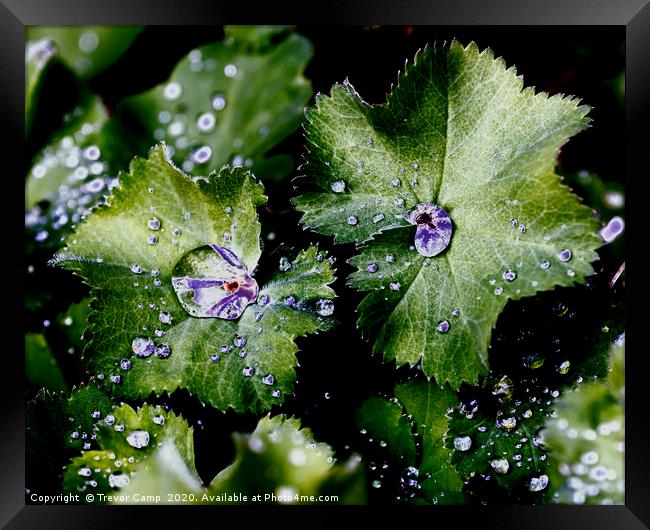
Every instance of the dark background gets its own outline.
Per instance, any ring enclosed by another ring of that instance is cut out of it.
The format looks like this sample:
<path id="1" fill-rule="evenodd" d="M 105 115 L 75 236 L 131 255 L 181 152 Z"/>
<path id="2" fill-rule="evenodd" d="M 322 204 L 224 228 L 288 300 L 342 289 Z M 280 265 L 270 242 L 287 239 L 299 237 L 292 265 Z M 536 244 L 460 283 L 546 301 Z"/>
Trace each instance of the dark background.
<path id="1" fill-rule="evenodd" d="M 374 26 L 327 27 L 299 26 L 296 31 L 312 40 L 315 54 L 305 73 L 316 92 L 328 93 L 332 84 L 347 78 L 368 103 L 382 103 L 406 58 L 411 61 L 417 49 L 426 44 L 455 38 L 464 44 L 475 41 L 481 49 L 489 47 L 524 75 L 525 85 L 549 92 L 577 95 L 591 108 L 592 127 L 571 140 L 562 150 L 560 163 L 569 183 L 576 170 L 585 169 L 595 172 L 606 182 L 624 183 L 625 110 L 612 81 L 624 70 L 624 27 L 472 27 Z M 355 252 L 351 245 L 333 247 L 330 239 L 300 230 L 297 213 L 290 211 L 289 197 L 295 195 L 290 178 L 280 183 L 266 183 L 269 204 L 261 217 L 265 247 L 259 270 L 276 269 L 279 258 L 317 241 L 337 257 L 338 280 L 334 286 L 339 296 L 336 314 L 340 325 L 329 334 L 299 339 L 296 395 L 287 398 L 284 406 L 273 410 L 302 418 L 303 425 L 311 428 L 318 440 L 331 443 L 340 459 L 361 447 L 353 415 L 366 397 L 382 393 L 390 395 L 395 381 L 395 367 L 370 354 L 370 345 L 361 339 L 356 326 L 355 308 L 363 296 L 345 287 L 345 278 L 353 269 L 344 262 Z M 597 335 L 608 312 L 623 301 L 622 278 L 612 290 L 607 283 L 623 261 L 623 239 L 601 249 L 595 277 L 584 287 L 560 289 L 519 302 L 509 302 L 496 327 L 489 356 L 493 368 L 536 345 L 561 344 L 562 352 L 581 350 Z M 224 37 L 220 27 L 158 27 L 147 27 L 119 62 L 91 81 L 91 86 L 111 109 L 123 97 L 146 90 L 167 79 L 176 63 L 191 49 Z M 196 466 L 206 483 L 233 459 L 231 432 L 253 430 L 258 417 L 221 412 L 203 406 L 182 390 L 170 396 L 147 400 L 167 404 L 195 426 Z M 278 153 L 292 153 L 298 166 L 304 143 L 301 129 L 273 150 Z M 71 385 L 87 379 L 76 357 L 59 359 Z M 67 294 L 78 300 L 85 294 L 82 285 L 70 275 L 61 275 Z M 28 316 L 30 329 L 39 330 L 43 320 L 54 316 L 48 308 Z M 49 136 L 48 118 L 42 118 L 35 145 Z M 494 502 L 513 502 L 490 490 L 485 497 Z M 373 496 L 392 498 L 397 492 L 388 486 Z M 31 481 L 54 478 L 35 475 L 27 478 L 28 487 L 38 486 Z M 575 192 L 589 198 L 589 191 L 575 185 Z M 398 377 L 410 377 L 408 369 L 397 370 Z M 53 93 L 46 98 L 65 98 L 65 94 Z M 559 317 L 558 304 L 568 308 Z M 395 477 L 387 477 L 386 484 L 396 484 Z M 271 241 L 267 236 L 271 231 L 277 236 Z"/>

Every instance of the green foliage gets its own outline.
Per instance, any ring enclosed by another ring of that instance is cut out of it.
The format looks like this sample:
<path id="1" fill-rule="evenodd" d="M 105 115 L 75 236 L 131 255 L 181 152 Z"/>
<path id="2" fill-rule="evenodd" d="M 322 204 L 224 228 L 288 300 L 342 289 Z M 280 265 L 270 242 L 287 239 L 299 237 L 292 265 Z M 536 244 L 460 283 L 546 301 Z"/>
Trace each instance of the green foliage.
<path id="1" fill-rule="evenodd" d="M 553 501 L 564 504 L 624 504 L 624 360 L 625 351 L 624 336 L 610 348 L 610 370 L 608 380 L 581 385 L 574 393 L 567 394 L 557 404 L 557 414 L 548 424 L 544 432 L 544 438 L 550 450 L 550 480 Z"/>
<path id="2" fill-rule="evenodd" d="M 202 485 L 194 467 L 192 432 L 183 420 L 173 415 L 146 405 L 136 413 L 126 405 L 113 411 L 115 423 L 110 426 L 100 425 L 97 437 L 102 450 L 87 452 L 72 461 L 65 473 L 66 491 L 88 491 L 120 494 L 114 502 L 127 504 L 143 502 L 173 503 L 220 504 L 333 504 L 318 496 L 330 494 L 334 483 L 339 504 L 360 504 L 365 502 L 362 467 L 356 457 L 344 464 L 336 464 L 332 450 L 328 445 L 316 442 L 308 429 L 301 429 L 299 420 L 281 416 L 261 418 L 253 434 L 234 434 L 236 453 L 234 462 L 218 474 L 206 488 Z M 135 433 L 149 432 L 149 442 L 145 447 L 135 448 L 128 443 L 129 435 L 133 441 Z M 115 431 L 116 425 L 124 425 L 124 430 Z M 116 473 L 130 478 L 116 478 Z"/>
<path id="3" fill-rule="evenodd" d="M 159 448 L 171 444 L 197 484 L 201 482 L 194 468 L 193 431 L 182 418 L 172 413 L 166 412 L 160 407 L 145 405 L 136 411 L 127 405 L 116 407 L 96 424 L 96 433 L 99 449 L 84 452 L 69 463 L 63 476 L 63 490 L 68 493 L 89 492 L 95 494 L 94 503 L 101 504 L 105 503 L 99 493 L 110 494 L 115 488 L 119 489 L 127 485 L 132 477 L 149 467 L 148 459 Z"/>
<path id="4" fill-rule="evenodd" d="M 32 385 L 46 388 L 51 391 L 66 391 L 67 387 L 60 368 L 45 338 L 42 334 L 38 334 L 28 333 L 25 337 L 25 374 L 28 381 Z"/>
<path id="5" fill-rule="evenodd" d="M 261 494 L 263 502 L 289 504 L 316 504 L 313 500 L 301 500 L 301 496 L 317 496 L 325 493 L 329 487 L 328 483 L 333 478 L 347 486 L 336 490 L 340 497 L 338 502 L 345 504 L 364 504 L 363 475 L 357 458 L 353 458 L 345 464 L 334 465 L 334 453 L 327 444 L 316 442 L 308 429 L 301 429 L 297 419 L 278 416 L 262 418 L 252 435 L 235 435 L 236 455 L 235 462 L 218 474 L 210 484 L 209 491 L 224 494 L 244 493 L 250 497 Z M 264 495 L 273 493 L 280 500 L 264 499 Z"/>
<path id="6" fill-rule="evenodd" d="M 25 130 L 26 136 L 28 136 L 35 116 L 39 101 L 40 91 L 43 85 L 43 81 L 52 65 L 58 61 L 57 50 L 52 41 L 48 39 L 44 39 L 33 42 L 26 43 L 25 62 Z"/>
<path id="7" fill-rule="evenodd" d="M 312 93 L 311 84 L 302 74 L 313 52 L 310 41 L 292 32 L 276 45 L 270 45 L 270 38 L 282 31 L 283 27 L 231 27 L 225 31 L 230 37 L 223 42 L 209 44 L 192 51 L 180 61 L 167 81 L 147 92 L 126 99 L 121 105 L 122 111 L 135 118 L 150 137 L 168 142 L 175 162 L 187 172 L 206 175 L 226 164 L 248 168 L 261 178 L 276 178 L 284 176 L 293 168 L 286 156 L 264 159 L 263 154 L 294 131 L 301 121 L 304 107 Z"/>
<path id="8" fill-rule="evenodd" d="M 126 51 L 133 41 L 143 29 L 137 26 L 79 26 L 75 27 L 59 26 L 28 26 L 27 31 L 27 37 L 29 41 L 44 39 L 49 39 L 55 43 L 61 58 L 81 79 L 90 79 L 110 66 Z"/>
<path id="9" fill-rule="evenodd" d="M 403 495 L 413 502 L 431 504 L 446 504 L 463 503 L 462 489 L 463 483 L 451 460 L 451 451 L 445 446 L 448 430 L 448 413 L 456 404 L 457 398 L 450 389 L 437 386 L 434 382 L 417 380 L 396 385 L 393 399 L 371 398 L 365 401 L 357 416 L 357 423 L 368 442 L 370 451 L 381 461 L 386 461 L 400 470 L 400 484 Z"/>
<path id="10" fill-rule="evenodd" d="M 559 285 L 570 285 L 593 273 L 594 249 L 601 244 L 590 210 L 561 185 L 554 169 L 558 149 L 573 135 L 586 127 L 588 107 L 579 105 L 575 99 L 522 90 L 523 80 L 501 59 L 495 60 L 490 49 L 480 52 L 474 43 L 465 48 L 455 41 L 448 47 L 425 48 L 408 66 L 384 105 L 371 105 L 363 101 L 350 84 L 334 85 L 330 97 L 321 96 L 308 113 L 306 175 L 300 179 L 303 194 L 294 201 L 305 225 L 342 242 L 356 242 L 363 250 L 349 262 L 359 270 L 350 276 L 351 286 L 369 293 L 360 306 L 359 324 L 374 341 L 373 350 L 400 364 L 421 362 L 424 373 L 457 388 L 463 382 L 476 383 L 479 375 L 488 373 L 487 350 L 493 325 L 508 299 L 519 299 Z M 415 229 L 405 217 L 419 203 L 439 204 L 451 217 L 454 231 L 448 249 L 433 258 L 425 258 L 413 249 Z M 572 252 L 567 262 L 557 256 L 565 248 Z M 438 331 L 439 322 L 447 321 L 449 331 Z"/>
<path id="11" fill-rule="evenodd" d="M 256 208 L 265 203 L 262 186 L 240 168 L 227 168 L 204 179 L 191 180 L 169 161 L 163 147 L 159 146 L 152 150 L 148 159 L 135 159 L 106 206 L 97 209 L 67 240 L 67 246 L 54 261 L 79 274 L 92 288 L 91 315 L 86 333 L 89 367 L 91 372 L 112 382 L 112 392 L 119 396 L 135 398 L 186 388 L 201 400 L 221 409 L 262 411 L 282 402 L 293 388 L 296 346 L 292 339 L 327 327 L 328 320 L 317 313 L 316 302 L 333 298 L 335 293 L 327 286 L 335 279 L 327 259 L 313 247 L 299 253 L 288 272 L 274 274 L 266 285 L 261 286 L 257 305 L 248 306 L 238 320 L 191 317 L 181 305 L 171 284 L 174 267 L 183 255 L 211 243 L 226 245 L 235 253 L 251 273 L 255 270 L 261 253 Z M 169 346 L 171 353 L 167 359 L 152 355 L 146 358 L 131 355 L 133 341 L 141 336 Z M 233 348 L 238 337 L 246 338 L 246 345 Z M 298 302 L 294 308 L 284 302 L 291 296 Z M 158 230 L 149 228 L 151 217 L 159 224 Z M 214 352 L 220 360 L 210 358 Z"/>

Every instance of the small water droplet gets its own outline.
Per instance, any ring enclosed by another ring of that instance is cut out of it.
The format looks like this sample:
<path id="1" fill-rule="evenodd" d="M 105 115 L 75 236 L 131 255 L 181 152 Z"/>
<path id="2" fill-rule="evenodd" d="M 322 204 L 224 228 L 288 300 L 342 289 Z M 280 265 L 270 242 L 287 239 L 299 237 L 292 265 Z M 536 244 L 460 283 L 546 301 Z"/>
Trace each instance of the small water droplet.
<path id="1" fill-rule="evenodd" d="M 391 180 L 391 185 L 394 187 L 399 187 L 401 184 L 401 180 L 397 178 Z"/>
<path id="2" fill-rule="evenodd" d="M 120 366 L 122 370 L 128 371 L 132 366 L 132 364 L 130 360 L 126 358 L 123 358 L 120 362 Z"/>
<path id="3" fill-rule="evenodd" d="M 225 107 L 226 103 L 225 97 L 221 94 L 218 94 L 212 97 L 212 107 L 216 110 L 221 110 Z"/>
<path id="4" fill-rule="evenodd" d="M 387 254 L 385 258 L 386 262 L 390 263 L 394 262 L 395 259 L 393 255 L 391 254 Z"/>
<path id="5" fill-rule="evenodd" d="M 570 260 L 572 256 L 572 252 L 568 249 L 564 249 L 558 253 L 558 257 L 561 261 L 566 262 Z"/>
<path id="6" fill-rule="evenodd" d="M 182 86 L 177 82 L 169 82 L 165 87 L 163 91 L 164 97 L 169 100 L 173 100 L 177 99 L 181 96 L 182 92 Z"/>
<path id="7" fill-rule="evenodd" d="M 494 294 L 497 295 L 501 295 L 503 293 L 503 289 L 502 287 L 498 287 L 494 290 Z"/>
<path id="8" fill-rule="evenodd" d="M 160 344 L 155 347 L 154 353 L 155 355 L 156 356 L 160 358 L 167 358 L 171 354 L 171 350 L 169 346 L 166 344 Z"/>
<path id="9" fill-rule="evenodd" d="M 354 216 L 349 216 L 347 219 L 347 224 L 351 225 L 353 226 L 357 224 L 357 218 Z"/>
<path id="10" fill-rule="evenodd" d="M 461 451 L 465 451 L 469 450 L 472 444 L 472 439 L 468 436 L 463 436 L 461 437 L 456 437 L 454 440 L 454 446 L 457 450 Z"/>
<path id="11" fill-rule="evenodd" d="M 235 76 L 237 73 L 237 68 L 236 66 L 232 64 L 227 64 L 224 69 L 224 73 L 227 77 L 231 78 Z"/>
<path id="12" fill-rule="evenodd" d="M 547 475 L 544 474 L 539 477 L 532 477 L 528 485 L 528 489 L 532 492 L 536 492 L 544 490 L 548 485 L 549 480 Z"/>
<path id="13" fill-rule="evenodd" d="M 563 362 L 557 367 L 557 372 L 562 375 L 565 375 L 569 370 L 571 365 L 570 361 L 567 360 Z"/>
<path id="14" fill-rule="evenodd" d="M 540 263 L 540 268 L 544 270 L 545 270 L 549 269 L 550 265 L 550 262 L 547 260 L 545 260 Z"/>
<path id="15" fill-rule="evenodd" d="M 345 182 L 341 180 L 337 180 L 337 181 L 332 182 L 331 187 L 332 191 L 336 193 L 341 193 L 345 191 L 346 186 Z"/>
<path id="16" fill-rule="evenodd" d="M 262 380 L 263 384 L 268 385 L 273 385 L 275 380 L 274 379 L 273 375 L 270 374 L 262 378 Z"/>
<path id="17" fill-rule="evenodd" d="M 377 264 L 375 263 L 371 263 L 367 265 L 367 270 L 369 273 L 373 273 L 377 272 L 378 268 Z"/>
<path id="18" fill-rule="evenodd" d="M 109 377 L 110 382 L 115 384 L 119 384 L 121 381 L 121 376 L 118 374 L 114 374 Z"/>
<path id="19" fill-rule="evenodd" d="M 241 336 L 237 336 L 234 340 L 233 342 L 236 347 L 241 348 L 247 343 L 247 341 L 246 337 Z"/>
<path id="20" fill-rule="evenodd" d="M 505 474 L 508 472 L 510 465 L 508 460 L 504 458 L 500 458 L 498 459 L 494 459 L 490 461 L 490 466 L 499 474 Z"/>
<path id="21" fill-rule="evenodd" d="M 138 274 L 142 272 L 142 269 L 140 265 L 135 263 L 131 265 L 130 269 L 134 274 Z"/>
<path id="22" fill-rule="evenodd" d="M 147 243 L 151 245 L 154 245 L 158 243 L 158 237 L 154 235 L 147 237 Z"/>
<path id="23" fill-rule="evenodd" d="M 380 213 L 379 213 L 372 217 L 372 222 L 376 224 L 377 223 L 381 222 L 385 218 L 384 214 Z"/>
<path id="24" fill-rule="evenodd" d="M 214 363 L 218 362 L 220 360 L 220 356 L 217 352 L 210 354 L 209 359 Z"/>
<path id="25" fill-rule="evenodd" d="M 334 301 L 327 299 L 322 299 L 317 302 L 317 313 L 324 317 L 331 316 L 334 311 Z"/>
<path id="26" fill-rule="evenodd" d="M 281 391 L 277 389 L 276 389 L 271 392 L 272 397 L 277 398 L 281 396 Z"/>
<path id="27" fill-rule="evenodd" d="M 132 342 L 132 350 L 135 355 L 139 357 L 147 357 L 153 353 L 155 348 L 154 342 L 150 338 L 140 337 L 135 337 Z"/>
<path id="28" fill-rule="evenodd" d="M 394 291 L 399 290 L 401 286 L 399 282 L 392 282 L 389 284 L 389 288 Z"/>
<path id="29" fill-rule="evenodd" d="M 284 256 L 280 258 L 279 266 L 279 270 L 282 272 L 286 272 L 288 271 L 292 268 L 292 264 L 288 258 Z"/>
<path id="30" fill-rule="evenodd" d="M 567 271 L 566 272 L 569 277 L 574 277 L 576 272 L 571 269 L 567 269 Z"/>
<path id="31" fill-rule="evenodd" d="M 448 321 L 446 320 L 442 320 L 437 324 L 436 328 L 438 332 L 445 333 L 450 329 L 450 325 Z"/>
<path id="32" fill-rule="evenodd" d="M 253 376 L 254 374 L 254 368 L 252 367 L 246 367 L 242 369 L 242 374 L 247 377 Z"/>
<path id="33" fill-rule="evenodd" d="M 126 439 L 128 444 L 133 447 L 139 449 L 147 446 L 150 440 L 150 436 L 148 432 L 144 430 L 136 430 L 132 431 L 128 434 Z"/>
<path id="34" fill-rule="evenodd" d="M 505 281 L 511 282 L 515 280 L 517 276 L 517 274 L 513 271 L 511 270 L 507 270 L 509 271 L 504 272 L 502 276 Z"/>

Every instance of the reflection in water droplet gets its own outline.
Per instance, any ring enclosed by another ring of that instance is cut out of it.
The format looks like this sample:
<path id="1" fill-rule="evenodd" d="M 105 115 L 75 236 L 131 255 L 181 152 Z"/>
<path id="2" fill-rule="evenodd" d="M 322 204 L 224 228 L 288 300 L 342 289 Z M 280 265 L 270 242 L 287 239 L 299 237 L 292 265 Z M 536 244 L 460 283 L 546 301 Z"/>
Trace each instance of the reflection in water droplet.
<path id="1" fill-rule="evenodd" d="M 317 313 L 322 316 L 326 317 L 332 315 L 334 311 L 334 301 L 327 299 L 322 299 L 317 302 Z"/>
<path id="2" fill-rule="evenodd" d="M 150 436 L 148 432 L 143 430 L 136 430 L 132 431 L 128 434 L 126 439 L 129 444 L 130 445 L 135 448 L 142 448 L 148 445 L 150 440 Z"/>
<path id="3" fill-rule="evenodd" d="M 408 222 L 417 226 L 415 237 L 415 248 L 421 256 L 430 257 L 437 255 L 447 248 L 450 242 L 452 234 L 452 224 L 451 219 L 445 210 L 434 204 L 430 203 L 419 203 L 417 207 L 408 214 L 406 218 Z"/>
<path id="4" fill-rule="evenodd" d="M 472 444 L 472 439 L 468 436 L 463 436 L 461 437 L 456 437 L 454 440 L 454 446 L 457 450 L 461 451 L 465 451 L 469 450 Z"/>
<path id="5" fill-rule="evenodd" d="M 340 193 L 344 192 L 346 186 L 345 182 L 341 180 L 337 180 L 337 181 L 332 182 L 331 187 L 332 191 L 336 193 Z"/>
<path id="6" fill-rule="evenodd" d="M 186 253 L 175 266 L 172 277 L 172 285 L 181 304 L 190 315 L 197 317 L 214 317 L 231 320 L 239 318 L 248 304 L 253 303 L 258 296 L 258 284 L 249 274 L 246 267 L 231 249 L 212 244 L 198 248 Z"/>

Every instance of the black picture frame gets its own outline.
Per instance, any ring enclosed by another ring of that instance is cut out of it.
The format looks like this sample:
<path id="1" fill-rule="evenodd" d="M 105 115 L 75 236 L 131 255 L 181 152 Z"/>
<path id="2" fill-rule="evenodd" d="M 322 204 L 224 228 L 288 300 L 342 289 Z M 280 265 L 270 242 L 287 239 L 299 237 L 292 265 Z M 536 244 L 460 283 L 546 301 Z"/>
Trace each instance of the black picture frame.
<path id="1" fill-rule="evenodd" d="M 24 118 L 24 29 L 26 25 L 149 24 L 297 23 L 342 24 L 524 25 L 618 25 L 626 27 L 626 130 L 627 212 L 626 224 L 627 232 L 626 285 L 638 303 L 643 289 L 641 249 L 646 239 L 641 201 L 647 196 L 642 188 L 648 180 L 648 102 L 650 91 L 650 6 L 646 0 L 555 0 L 543 2 L 528 0 L 429 2 L 418 0 L 400 2 L 357 0 L 334 6 L 315 4 L 308 10 L 298 2 L 259 4 L 243 1 L 228 4 L 214 0 L 196 0 L 188 3 L 171 0 L 0 0 L 0 52 L 2 59 L 0 94 L 4 130 L 9 133 L 3 144 L 7 151 L 1 160 L 6 179 L 21 184 Z M 483 528 L 650 528 L 650 425 L 648 421 L 647 356 L 641 342 L 646 310 L 632 311 L 634 299 L 626 301 L 626 339 L 628 352 L 626 366 L 626 506 L 547 506 L 431 507 L 436 524 L 481 524 Z M 15 286 L 16 294 L 5 302 L 12 341 L 8 344 L 4 357 L 19 360 L 6 363 L 2 389 L 3 440 L 0 460 L 3 484 L 0 497 L 0 522 L 7 528 L 62 528 L 130 524 L 141 517 L 152 523 L 162 515 L 167 524 L 186 524 L 189 513 L 179 514 L 177 508 L 62 506 L 25 506 L 24 477 L 24 439 L 23 366 L 20 353 L 23 304 L 21 288 L 26 280 L 22 259 L 2 259 L 6 280 Z M 199 509 L 203 518 L 229 526 L 251 515 L 277 518 L 276 510 L 243 508 L 191 507 L 193 519 Z M 11 255 L 23 256 L 21 202 L 8 197 L 3 204 L 6 215 L 19 226 L 10 231 L 16 246 Z M 283 510 L 282 517 L 298 516 L 309 524 L 317 509 Z M 346 515 L 365 515 L 369 511 L 346 507 Z"/>

